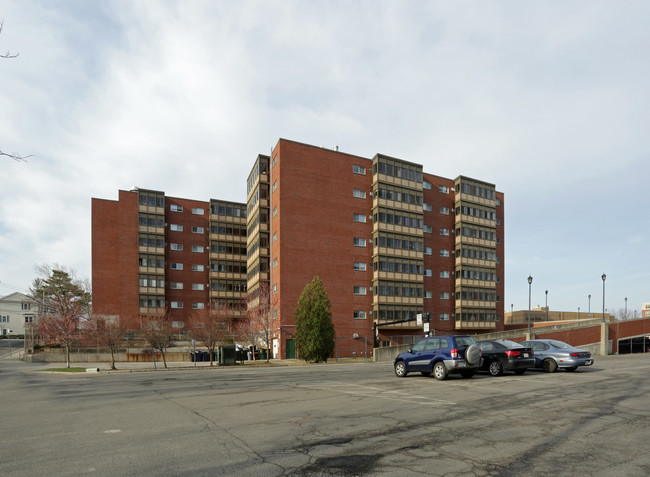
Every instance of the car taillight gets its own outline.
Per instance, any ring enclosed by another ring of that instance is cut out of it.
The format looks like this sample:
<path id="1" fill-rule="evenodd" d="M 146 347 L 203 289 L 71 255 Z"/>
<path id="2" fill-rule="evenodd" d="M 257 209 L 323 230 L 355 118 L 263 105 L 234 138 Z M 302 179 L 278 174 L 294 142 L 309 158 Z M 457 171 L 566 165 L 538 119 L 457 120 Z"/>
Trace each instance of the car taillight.
<path id="1" fill-rule="evenodd" d="M 575 353 L 570 353 L 570 356 L 573 357 L 579 357 L 580 355 L 580 353 L 577 353 L 573 352 Z"/>
<path id="2" fill-rule="evenodd" d="M 506 355 L 510 357 L 518 356 L 520 353 L 520 351 L 516 350 L 506 350 Z"/>
<path id="3" fill-rule="evenodd" d="M 450 350 L 451 356 L 452 358 L 457 359 L 458 357 L 458 350 L 455 348 L 454 348 Z"/>

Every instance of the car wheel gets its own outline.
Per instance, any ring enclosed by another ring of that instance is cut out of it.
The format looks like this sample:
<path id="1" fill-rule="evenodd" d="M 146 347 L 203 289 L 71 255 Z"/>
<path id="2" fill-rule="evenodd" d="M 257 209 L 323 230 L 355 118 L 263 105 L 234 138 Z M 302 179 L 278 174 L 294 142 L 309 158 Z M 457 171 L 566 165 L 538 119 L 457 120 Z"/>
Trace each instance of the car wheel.
<path id="1" fill-rule="evenodd" d="M 556 371 L 557 369 L 557 363 L 552 359 L 548 358 L 543 361 L 542 366 L 544 372 L 552 373 Z"/>
<path id="2" fill-rule="evenodd" d="M 493 376 L 499 376 L 503 374 L 503 367 L 499 361 L 495 360 L 489 364 L 489 373 Z"/>
<path id="3" fill-rule="evenodd" d="M 448 374 L 445 366 L 443 362 L 437 362 L 433 367 L 433 373 L 434 377 L 438 380 L 442 380 L 446 379 L 447 375 Z"/>
<path id="4" fill-rule="evenodd" d="M 524 369 L 518 369 L 514 370 L 514 373 L 518 375 L 522 375 L 527 372 L 527 368 L 522 368 Z"/>
<path id="5" fill-rule="evenodd" d="M 474 376 L 476 372 L 476 369 L 471 369 L 473 370 L 469 370 L 461 371 L 460 373 L 463 378 L 470 378 Z"/>
<path id="6" fill-rule="evenodd" d="M 406 369 L 405 363 L 403 361 L 399 361 L 394 365 L 394 369 L 396 376 L 401 378 L 405 377 L 408 373 Z"/>
<path id="7" fill-rule="evenodd" d="M 431 374 L 431 372 L 427 371 L 421 371 L 421 375 L 427 377 L 429 377 Z"/>
<path id="8" fill-rule="evenodd" d="M 572 372 L 573 372 L 577 370 L 578 368 L 578 366 L 574 366 L 572 367 L 563 368 L 567 371 Z"/>
<path id="9" fill-rule="evenodd" d="M 477 345 L 471 345 L 466 348 L 465 354 L 465 358 L 468 364 L 475 366 L 480 364 L 481 355 L 481 351 Z"/>

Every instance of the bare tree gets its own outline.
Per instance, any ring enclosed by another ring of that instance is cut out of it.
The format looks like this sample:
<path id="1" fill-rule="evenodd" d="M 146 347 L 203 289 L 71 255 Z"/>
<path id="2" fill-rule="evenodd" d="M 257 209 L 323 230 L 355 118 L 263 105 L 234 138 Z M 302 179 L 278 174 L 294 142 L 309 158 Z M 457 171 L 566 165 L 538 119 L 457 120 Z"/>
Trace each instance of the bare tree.
<path id="1" fill-rule="evenodd" d="M 87 323 L 88 334 L 97 338 L 109 348 L 111 353 L 111 369 L 116 369 L 115 364 L 115 353 L 123 342 L 128 331 L 120 325 L 119 316 L 115 315 L 100 315 L 92 314 Z"/>
<path id="2" fill-rule="evenodd" d="M 5 156 L 20 162 L 27 162 L 26 159 L 32 155 L 23 156 L 17 153 L 8 153 L 0 150 L 0 156 Z M 18 57 L 19 53 L 12 54 L 12 53 L 8 51 L 4 54 L 0 54 L 0 58 L 10 59 Z M 4 20 L 0 20 L 0 33 L 1 35 L 4 24 Z"/>
<path id="3" fill-rule="evenodd" d="M 65 349 L 66 361 L 66 367 L 70 369 L 70 349 L 73 343 L 79 339 L 79 322 L 83 314 L 82 304 L 75 302 L 64 308 L 54 308 L 44 315 L 42 315 L 38 323 L 38 330 L 46 343 L 57 343 Z"/>
<path id="4" fill-rule="evenodd" d="M 235 324 L 236 333 L 239 339 L 239 340 L 252 346 L 258 346 L 265 336 L 263 331 L 254 318 L 246 316 L 245 318 L 237 320 Z M 252 359 L 255 360 L 255 353 L 252 353 Z"/>
<path id="5" fill-rule="evenodd" d="M 617 321 L 632 319 L 635 317 L 635 312 L 632 310 L 627 310 L 624 308 L 620 308 L 622 309 L 615 310 L 612 314 L 615 318 Z"/>
<path id="6" fill-rule="evenodd" d="M 141 317 L 141 330 L 147 343 L 151 346 L 152 352 L 159 351 L 163 359 L 164 367 L 167 368 L 166 357 L 166 351 L 172 344 L 173 337 L 176 332 L 172 325 L 168 310 L 163 312 L 146 314 Z"/>
<path id="7" fill-rule="evenodd" d="M 271 296 L 269 284 L 261 281 L 259 286 L 253 293 L 249 293 L 247 300 L 246 318 L 252 322 L 251 326 L 255 326 L 260 332 L 260 337 L 263 344 L 266 348 L 266 361 L 269 362 L 270 358 L 271 339 L 274 329 L 274 320 L 271 302 Z"/>
<path id="8" fill-rule="evenodd" d="M 216 348 L 218 344 L 222 343 L 226 337 L 230 335 L 234 316 L 235 315 L 233 307 L 228 305 L 218 305 L 215 309 L 206 308 L 199 310 L 195 310 L 190 317 L 191 329 L 190 331 L 193 337 L 201 342 L 208 350 L 210 362 L 210 366 L 213 366 L 213 361 Z"/>

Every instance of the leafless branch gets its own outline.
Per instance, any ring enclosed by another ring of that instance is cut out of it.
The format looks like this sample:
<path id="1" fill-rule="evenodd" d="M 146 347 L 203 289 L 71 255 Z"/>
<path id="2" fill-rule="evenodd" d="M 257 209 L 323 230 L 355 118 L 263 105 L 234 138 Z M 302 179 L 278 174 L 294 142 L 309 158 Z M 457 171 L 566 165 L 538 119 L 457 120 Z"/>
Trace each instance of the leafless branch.
<path id="1" fill-rule="evenodd" d="M 27 158 L 31 157 L 34 155 L 29 155 L 23 156 L 16 153 L 6 153 L 1 150 L 0 151 L 0 156 L 5 156 L 15 160 L 15 161 L 20 162 L 28 162 Z"/>
<path id="2" fill-rule="evenodd" d="M 0 58 L 15 58 L 20 55 L 18 54 L 20 53 L 13 54 L 8 51 L 7 50 L 6 54 L 0 54 Z M 4 24 L 4 20 L 0 20 L 0 33 L 2 32 L 3 24 Z"/>

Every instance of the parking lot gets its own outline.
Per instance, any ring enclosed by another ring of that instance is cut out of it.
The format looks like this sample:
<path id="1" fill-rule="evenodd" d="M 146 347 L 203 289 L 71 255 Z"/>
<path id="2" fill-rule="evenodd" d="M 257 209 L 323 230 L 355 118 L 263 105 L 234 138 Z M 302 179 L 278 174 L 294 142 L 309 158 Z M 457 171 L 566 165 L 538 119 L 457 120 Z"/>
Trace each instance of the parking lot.
<path id="1" fill-rule="evenodd" d="M 361 363 L 261 368 L 245 367 L 71 376 L 43 374 L 38 365 L 0 361 L 0 375 L 3 391 L 0 469 L 3 475 L 42 473 L 53 475 L 401 475 L 609 475 L 650 476 L 650 457 L 647 452 L 650 418 L 650 359 L 644 355 L 596 357 L 595 366 L 570 373 L 561 371 L 551 374 L 531 370 L 520 377 L 510 373 L 496 378 L 483 373 L 469 379 L 454 376 L 443 382 L 413 374 L 399 380 L 393 374 L 392 363 Z"/>

